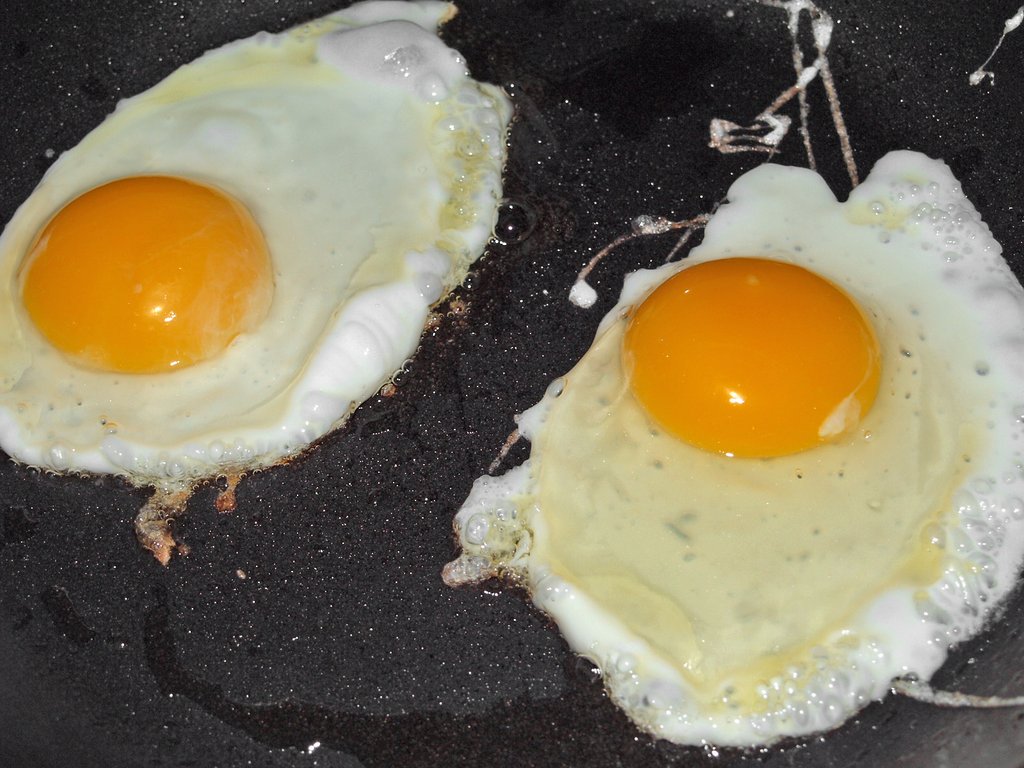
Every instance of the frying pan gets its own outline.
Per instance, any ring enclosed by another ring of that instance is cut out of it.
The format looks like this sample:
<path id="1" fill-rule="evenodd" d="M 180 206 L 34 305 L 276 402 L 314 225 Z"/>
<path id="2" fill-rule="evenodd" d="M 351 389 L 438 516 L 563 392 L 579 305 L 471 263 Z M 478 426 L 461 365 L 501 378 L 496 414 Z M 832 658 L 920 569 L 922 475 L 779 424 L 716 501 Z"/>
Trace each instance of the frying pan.
<path id="1" fill-rule="evenodd" d="M 505 184 L 509 201 L 500 236 L 456 294 L 466 309 L 445 305 L 392 396 L 371 398 L 348 423 L 299 459 L 243 480 L 233 515 L 215 512 L 216 483 L 199 488 L 177 532 L 192 551 L 163 569 L 134 540 L 131 521 L 147 494 L 113 478 L 53 477 L 7 463 L 0 465 L 0 761 L 2 766 L 591 766 L 1024 766 L 1024 709 L 952 711 L 890 695 L 832 733 L 752 751 L 681 748 L 641 734 L 607 699 L 593 668 L 570 653 L 554 627 L 514 588 L 494 583 L 454 590 L 441 584 L 440 569 L 455 553 L 450 520 L 476 477 L 485 472 L 521 412 L 582 355 L 628 271 L 661 263 L 675 241 L 671 235 L 633 240 L 591 275 L 600 298 L 593 310 L 576 309 L 565 300 L 579 268 L 641 213 L 685 218 L 713 209 L 735 177 L 767 158 L 757 153 L 722 154 L 707 146 L 711 117 L 749 122 L 793 81 L 785 12 L 755 3 L 688 0 L 465 0 L 444 37 L 466 55 L 475 76 L 504 85 L 518 105 Z M 1009 36 L 990 66 L 997 80 L 972 87 L 967 76 L 985 59 L 1018 2 L 821 0 L 837 22 L 829 57 L 860 173 L 888 150 L 910 147 L 947 160 L 1021 276 L 1024 272 L 1024 159 L 1019 140 L 1024 104 L 1024 31 Z M 140 91 L 209 48 L 263 29 L 279 30 L 345 5 L 344 0 L 206 0 L 191 2 L 15 0 L 4 7 L 0 51 L 4 95 L 0 131 L 0 219 L 6 222 L 58 152 L 72 146 L 124 97 Z M 981 694 L 1024 695 L 1024 595 L 1018 590 L 983 635 L 956 648 L 932 682 L 939 687 Z M 810 89 L 811 130 L 820 171 L 840 198 L 851 188 L 821 90 Z M 808 164 L 795 132 L 780 145 L 776 162 Z M 528 448 L 518 445 L 505 466 L 521 461 Z"/>

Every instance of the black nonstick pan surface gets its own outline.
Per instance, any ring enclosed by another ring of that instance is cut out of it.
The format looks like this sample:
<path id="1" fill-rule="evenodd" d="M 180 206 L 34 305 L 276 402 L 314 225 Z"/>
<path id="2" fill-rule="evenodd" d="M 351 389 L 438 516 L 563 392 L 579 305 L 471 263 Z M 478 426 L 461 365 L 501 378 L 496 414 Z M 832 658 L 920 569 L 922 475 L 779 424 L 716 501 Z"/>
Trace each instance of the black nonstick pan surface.
<path id="1" fill-rule="evenodd" d="M 708 122 L 716 116 L 747 124 L 794 80 L 785 11 L 757 3 L 686 0 L 466 0 L 443 36 L 466 55 L 475 76 L 503 85 L 518 106 L 505 185 L 510 202 L 500 234 L 430 333 L 391 397 L 375 396 L 303 458 L 242 480 L 234 514 L 215 511 L 216 484 L 199 489 L 176 532 L 192 551 L 163 568 L 136 544 L 130 522 L 148 494 L 111 478 L 53 477 L 3 462 L 0 476 L 0 767 L 71 766 L 596 766 L 1024 766 L 1024 709 L 951 711 L 890 695 L 831 734 L 747 752 L 678 747 L 643 735 L 607 700 L 594 670 L 569 652 L 556 629 L 516 589 L 495 583 L 453 590 L 441 583 L 441 567 L 456 554 L 450 520 L 476 477 L 485 472 L 522 411 L 581 356 L 629 270 L 661 263 L 675 241 L 673 234 L 631 242 L 598 268 L 591 279 L 601 298 L 590 311 L 570 306 L 566 296 L 581 265 L 643 213 L 682 219 L 712 210 L 735 177 L 767 158 L 757 153 L 722 154 L 708 146 Z M 820 0 L 836 23 L 829 57 L 860 175 L 888 150 L 908 147 L 947 160 L 1019 273 L 1024 275 L 1024 158 L 1020 136 L 1024 106 L 1024 29 L 1010 35 L 990 66 L 996 80 L 971 87 L 967 76 L 984 61 L 1019 2 Z M 343 6 L 344 0 L 181 0 L 174 2 L 11 0 L 0 13 L 0 220 L 6 222 L 52 161 L 110 113 L 118 99 L 139 92 L 205 50 L 264 29 L 278 30 Z M 1024 695 L 1024 595 L 1018 590 L 986 633 L 954 650 L 935 686 L 986 695 Z M 851 188 L 820 83 L 810 88 L 811 133 L 821 171 L 840 198 Z M 808 164 L 795 129 L 780 146 L 776 162 Z M 520 444 L 507 461 L 525 457 Z"/>

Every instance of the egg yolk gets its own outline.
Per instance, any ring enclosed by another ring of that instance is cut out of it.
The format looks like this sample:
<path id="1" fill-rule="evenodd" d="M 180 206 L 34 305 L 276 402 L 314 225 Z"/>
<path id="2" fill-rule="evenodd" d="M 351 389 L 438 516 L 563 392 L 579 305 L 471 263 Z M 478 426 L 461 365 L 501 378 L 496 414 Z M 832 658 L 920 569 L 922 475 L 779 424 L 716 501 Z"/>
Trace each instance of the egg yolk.
<path id="1" fill-rule="evenodd" d="M 767 259 L 729 258 L 701 263 L 681 271 L 656 288 L 630 316 L 623 344 L 623 357 L 633 393 L 652 418 L 667 431 L 698 448 L 737 457 L 771 457 L 800 452 L 851 430 L 872 407 L 880 380 L 880 349 L 873 327 L 856 303 L 839 287 L 799 266 Z"/>
<path id="2" fill-rule="evenodd" d="M 27 254 L 20 271 L 22 299 L 31 320 L 50 343 L 79 363 L 98 370 L 129 373 L 152 373 L 183 368 L 217 355 L 237 336 L 256 327 L 267 314 L 273 295 L 273 274 L 268 248 L 259 226 L 243 205 L 219 189 L 180 178 L 159 176 L 143 176 L 119 179 L 88 191 L 64 206 L 41 230 Z"/>

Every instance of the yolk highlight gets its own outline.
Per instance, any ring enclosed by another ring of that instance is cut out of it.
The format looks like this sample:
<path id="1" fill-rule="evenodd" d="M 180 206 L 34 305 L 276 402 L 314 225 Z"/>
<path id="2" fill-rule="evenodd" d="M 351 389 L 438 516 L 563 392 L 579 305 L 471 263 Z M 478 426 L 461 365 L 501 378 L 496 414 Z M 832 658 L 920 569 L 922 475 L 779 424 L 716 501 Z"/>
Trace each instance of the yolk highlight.
<path id="1" fill-rule="evenodd" d="M 765 259 L 731 258 L 701 263 L 681 271 L 656 288 L 630 317 L 622 352 L 634 394 L 656 422 L 679 438 L 702 449 L 738 457 L 770 457 L 800 452 L 851 430 L 873 405 L 880 380 L 880 349 L 873 328 L 856 303 L 840 288 L 800 266 Z"/>
<path id="2" fill-rule="evenodd" d="M 23 302 L 33 322 L 51 344 L 86 367 L 114 372 L 153 373 L 185 367 L 217 355 L 238 335 L 259 325 L 269 309 L 274 289 L 270 255 L 263 235 L 247 208 L 216 188 L 174 177 L 144 176 L 120 179 L 86 192 L 62 208 L 45 226 L 26 255 L 20 274 Z"/>

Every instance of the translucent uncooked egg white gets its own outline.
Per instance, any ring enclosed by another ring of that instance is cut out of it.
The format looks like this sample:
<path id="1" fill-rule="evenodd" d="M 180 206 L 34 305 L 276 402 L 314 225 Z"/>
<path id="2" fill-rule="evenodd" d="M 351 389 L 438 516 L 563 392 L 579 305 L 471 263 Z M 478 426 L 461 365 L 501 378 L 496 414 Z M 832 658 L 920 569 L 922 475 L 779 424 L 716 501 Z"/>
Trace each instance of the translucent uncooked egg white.
<path id="1" fill-rule="evenodd" d="M 55 162 L 0 236 L 0 261 L 5 293 L 0 312 L 0 446 L 17 461 L 51 470 L 124 474 L 135 483 L 167 485 L 271 464 L 295 453 L 331 429 L 390 378 L 416 348 L 430 307 L 463 279 L 469 264 L 482 252 L 494 226 L 511 104 L 499 88 L 471 80 L 464 59 L 437 38 L 436 27 L 456 12 L 453 5 L 439 2 L 365 2 L 279 34 L 261 34 L 211 51 L 143 93 L 120 103 L 113 114 Z M 43 339 L 21 305 L 17 272 L 34 236 L 60 207 L 88 190 L 115 179 L 140 175 L 178 176 L 223 190 L 250 210 L 266 237 L 274 269 L 274 296 L 266 318 L 253 331 L 239 335 L 221 354 L 185 369 L 155 374 L 112 374 L 76 366 Z"/>
<path id="2" fill-rule="evenodd" d="M 1024 293 L 985 225 L 946 165 L 913 152 L 887 154 L 845 203 L 838 202 L 819 176 L 803 169 L 764 165 L 739 178 L 707 227 L 703 243 L 681 262 L 632 274 L 583 359 L 517 422 L 532 445 L 530 460 L 501 476 L 480 478 L 454 520 L 463 555 L 444 571 L 448 584 L 500 575 L 526 584 L 537 606 L 554 618 L 572 649 L 599 664 L 610 696 L 643 730 L 679 743 L 749 746 L 834 728 L 867 703 L 885 696 L 893 679 L 909 674 L 926 680 L 942 664 L 951 645 L 977 633 L 1015 583 L 1024 550 L 1024 487 L 1021 464 L 1024 375 Z M 631 394 L 619 351 L 629 312 L 658 284 L 692 264 L 735 256 L 753 256 L 800 264 L 843 288 L 871 318 L 882 352 L 881 384 L 874 406 L 854 432 L 805 452 L 765 459 L 737 459 L 691 447 L 660 430 Z"/>

